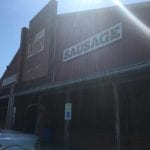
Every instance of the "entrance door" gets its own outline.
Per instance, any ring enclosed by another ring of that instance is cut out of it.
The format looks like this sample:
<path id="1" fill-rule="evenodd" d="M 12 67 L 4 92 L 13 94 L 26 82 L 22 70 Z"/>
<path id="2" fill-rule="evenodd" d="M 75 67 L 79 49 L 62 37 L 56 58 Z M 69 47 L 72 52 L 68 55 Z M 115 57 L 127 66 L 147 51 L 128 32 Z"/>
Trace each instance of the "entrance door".
<path id="1" fill-rule="evenodd" d="M 36 124 L 38 115 L 38 106 L 36 105 L 30 105 L 27 109 L 25 113 L 25 122 L 24 126 L 25 128 L 25 132 L 30 133 L 35 133 Z"/>
<path id="2" fill-rule="evenodd" d="M 8 104 L 8 100 L 4 100 L 6 101 L 1 101 L 0 106 L 0 126 L 1 130 L 3 128 L 5 128 L 5 122 L 7 111 Z"/>

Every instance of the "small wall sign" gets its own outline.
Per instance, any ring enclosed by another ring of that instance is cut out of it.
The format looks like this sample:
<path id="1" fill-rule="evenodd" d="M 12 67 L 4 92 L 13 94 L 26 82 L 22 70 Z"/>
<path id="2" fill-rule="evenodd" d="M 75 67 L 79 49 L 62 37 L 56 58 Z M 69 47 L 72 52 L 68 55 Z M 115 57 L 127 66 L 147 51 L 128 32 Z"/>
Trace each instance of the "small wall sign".
<path id="1" fill-rule="evenodd" d="M 66 103 L 65 106 L 65 120 L 71 120 L 72 116 L 72 104 L 70 103 Z"/>

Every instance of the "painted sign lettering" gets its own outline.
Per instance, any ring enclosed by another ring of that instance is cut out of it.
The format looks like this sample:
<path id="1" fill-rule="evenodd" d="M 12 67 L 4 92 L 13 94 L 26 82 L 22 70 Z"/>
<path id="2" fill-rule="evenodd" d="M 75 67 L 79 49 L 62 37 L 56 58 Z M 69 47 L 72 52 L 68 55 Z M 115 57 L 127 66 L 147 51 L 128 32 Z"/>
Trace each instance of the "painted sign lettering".
<path id="1" fill-rule="evenodd" d="M 100 33 L 85 40 L 65 50 L 64 49 L 63 56 L 63 62 L 65 62 L 75 58 L 84 54 L 88 53 L 97 49 L 103 47 L 116 41 L 117 41 L 122 38 L 122 25 L 123 24 L 119 23 L 114 26 L 107 29 Z"/>

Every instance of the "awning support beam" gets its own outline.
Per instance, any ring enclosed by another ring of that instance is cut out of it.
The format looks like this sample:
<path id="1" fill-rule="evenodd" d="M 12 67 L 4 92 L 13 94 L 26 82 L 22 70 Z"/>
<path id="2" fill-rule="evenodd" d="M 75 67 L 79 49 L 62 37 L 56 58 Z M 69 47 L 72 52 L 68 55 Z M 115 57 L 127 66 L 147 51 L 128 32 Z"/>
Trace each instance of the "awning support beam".
<path id="1" fill-rule="evenodd" d="M 119 105 L 119 101 L 118 88 L 116 84 L 117 83 L 112 83 L 113 94 L 114 98 L 114 105 L 115 119 L 115 123 L 116 137 L 116 148 L 117 150 L 121 150 L 120 143 L 120 116 Z"/>
<path id="2" fill-rule="evenodd" d="M 10 92 L 8 104 L 7 112 L 6 121 L 5 128 L 7 129 L 11 129 L 13 121 L 14 107 L 15 100 L 14 91 L 15 85 L 11 85 L 10 88 Z"/>

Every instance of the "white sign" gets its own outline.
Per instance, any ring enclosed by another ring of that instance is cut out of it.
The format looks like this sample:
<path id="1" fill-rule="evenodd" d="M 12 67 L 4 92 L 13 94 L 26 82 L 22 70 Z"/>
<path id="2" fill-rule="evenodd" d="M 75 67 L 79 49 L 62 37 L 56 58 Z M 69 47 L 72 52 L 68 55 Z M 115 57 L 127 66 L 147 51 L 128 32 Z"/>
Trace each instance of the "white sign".
<path id="1" fill-rule="evenodd" d="M 45 29 L 42 29 L 41 31 L 36 34 L 35 35 L 32 43 L 29 44 L 29 51 L 28 55 L 29 57 L 37 53 L 38 52 L 42 51 L 43 49 L 44 51 L 44 47 L 45 33 Z"/>
<path id="2" fill-rule="evenodd" d="M 65 106 L 65 120 L 71 120 L 72 114 L 72 104 L 70 103 L 66 103 Z"/>
<path id="3" fill-rule="evenodd" d="M 120 39 L 122 38 L 122 25 L 123 24 L 119 23 L 114 26 L 107 29 L 100 33 L 85 40 L 65 50 L 64 49 L 63 56 L 63 62 L 65 62 L 75 58 L 82 55 L 90 52 L 107 45 L 119 40 Z"/>
<path id="4" fill-rule="evenodd" d="M 17 74 L 15 74 L 7 78 L 4 78 L 2 82 L 2 86 L 4 86 L 8 85 L 17 81 Z"/>

